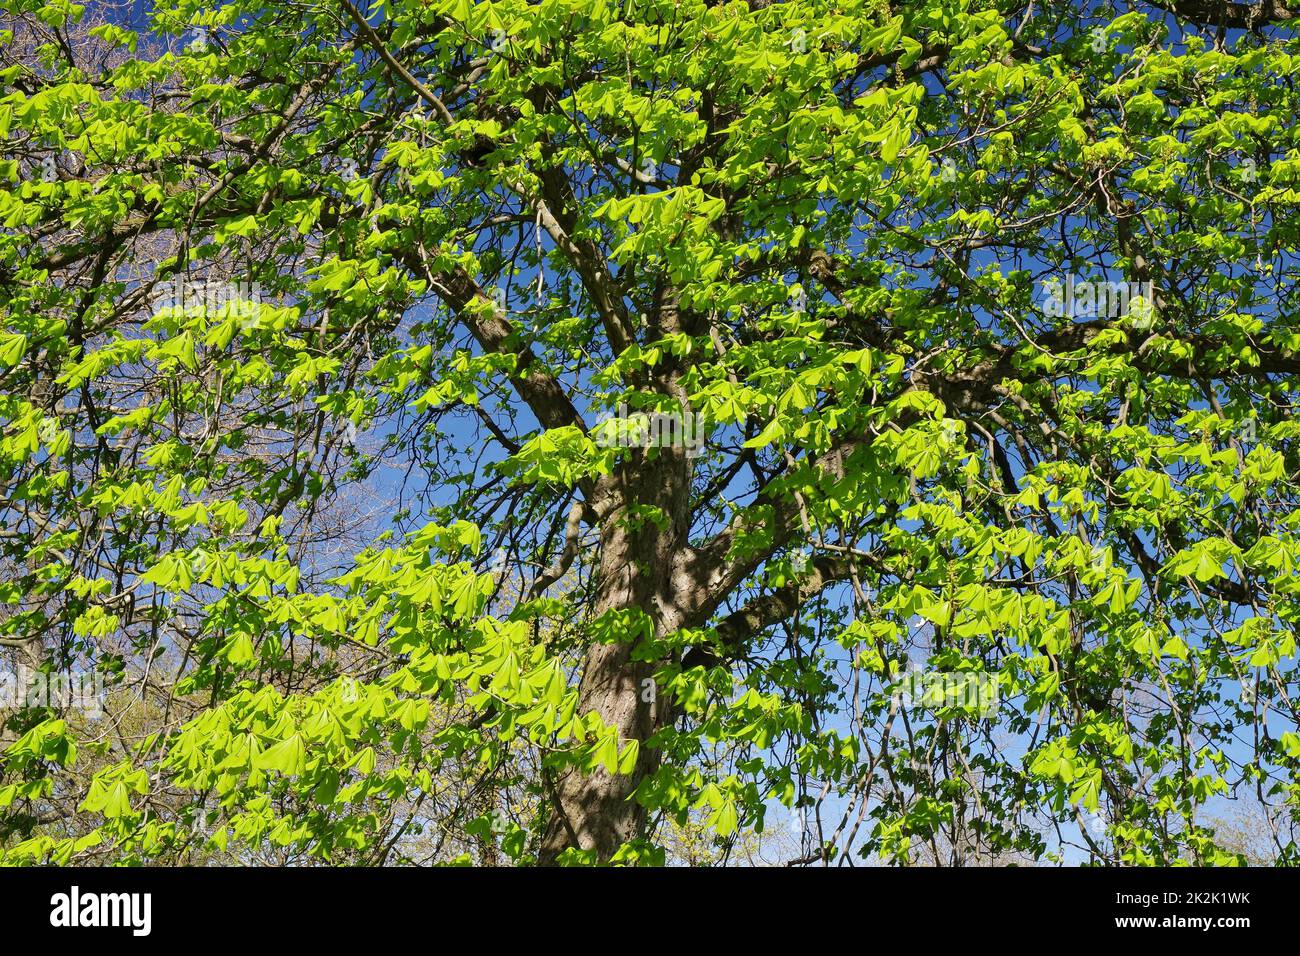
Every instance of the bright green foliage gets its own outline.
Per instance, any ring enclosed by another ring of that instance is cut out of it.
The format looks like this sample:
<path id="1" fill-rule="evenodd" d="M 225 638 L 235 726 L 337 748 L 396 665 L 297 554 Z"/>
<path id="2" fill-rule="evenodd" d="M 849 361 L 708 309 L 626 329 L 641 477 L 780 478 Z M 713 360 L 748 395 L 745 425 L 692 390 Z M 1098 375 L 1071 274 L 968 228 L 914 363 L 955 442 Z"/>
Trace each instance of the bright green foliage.
<path id="1" fill-rule="evenodd" d="M 1079 5 L 1051 0 L 731 0 L 388 0 L 360 10 L 345 0 L 288 5 L 156 3 L 146 24 L 62 2 L 6 0 L 0 75 L 0 661 L 6 670 L 94 670 L 110 680 L 102 717 L 62 706 L 5 706 L 0 717 L 0 860 L 7 862 L 663 862 L 669 833 L 703 825 L 723 860 L 751 834 L 804 823 L 800 859 L 1237 864 L 1210 820 L 1235 805 L 1268 819 L 1275 862 L 1296 861 L 1300 587 L 1297 257 L 1300 154 L 1295 32 L 1280 5 L 1247 24 L 1241 3 Z M 698 415 L 702 446 L 646 447 L 610 415 L 621 406 L 647 416 Z M 614 780 L 600 820 L 554 823 L 584 789 Z M 944 678 L 908 704 L 897 691 L 910 662 Z"/>

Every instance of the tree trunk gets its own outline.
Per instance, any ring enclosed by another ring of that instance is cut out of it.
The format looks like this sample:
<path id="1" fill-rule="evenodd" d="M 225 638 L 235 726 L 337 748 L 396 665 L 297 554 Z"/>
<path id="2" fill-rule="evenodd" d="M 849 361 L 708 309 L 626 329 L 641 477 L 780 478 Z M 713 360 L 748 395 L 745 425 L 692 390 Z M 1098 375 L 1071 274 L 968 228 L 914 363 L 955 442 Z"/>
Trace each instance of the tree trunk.
<path id="1" fill-rule="evenodd" d="M 623 642 L 594 644 L 587 649 L 579 692 L 578 714 L 596 711 L 608 725 L 617 728 L 621 747 L 633 739 L 641 743 L 637 765 L 631 774 L 612 774 L 602 768 L 589 773 L 573 767 L 555 779 L 549 793 L 552 805 L 539 854 L 540 865 L 554 865 L 559 855 L 569 847 L 595 851 L 597 860 L 604 863 L 627 841 L 643 834 L 647 814 L 631 796 L 641 781 L 656 770 L 661 759 L 657 749 L 645 746 L 645 741 L 671 720 L 671 701 L 653 685 L 656 662 L 632 660 L 633 644 Z M 633 450 L 611 477 L 606 492 L 618 504 L 607 511 L 601 527 L 598 589 L 593 611 L 596 618 L 610 611 L 638 609 L 647 615 L 656 638 L 681 628 L 686 596 L 673 572 L 675 558 L 687 540 L 689 497 L 689 461 L 681 448 L 660 448 L 650 452 Z M 655 521 L 643 518 L 645 507 L 656 509 L 669 520 Z"/>
<path id="2" fill-rule="evenodd" d="M 631 796 L 639 783 L 658 766 L 658 752 L 642 745 L 634 773 L 626 775 L 612 774 L 601 767 L 590 774 L 572 768 L 556 781 L 552 798 L 554 802 L 538 859 L 541 865 L 554 865 L 560 853 L 570 847 L 595 851 L 598 861 L 607 861 L 622 844 L 644 832 L 645 811 Z M 631 661 L 631 647 L 623 644 L 593 646 L 587 654 L 579 697 L 579 713 L 596 710 L 608 725 L 617 727 L 621 741 L 647 739 L 660 727 L 657 719 L 658 699 L 643 701 L 643 681 L 651 679 L 653 664 Z"/>

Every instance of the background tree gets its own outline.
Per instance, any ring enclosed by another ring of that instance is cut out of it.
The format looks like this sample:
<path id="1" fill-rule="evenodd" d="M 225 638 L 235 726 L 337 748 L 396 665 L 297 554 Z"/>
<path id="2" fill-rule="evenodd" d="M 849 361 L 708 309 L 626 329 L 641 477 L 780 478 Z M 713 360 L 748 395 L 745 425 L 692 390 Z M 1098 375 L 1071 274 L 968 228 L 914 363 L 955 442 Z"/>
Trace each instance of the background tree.
<path id="1" fill-rule="evenodd" d="M 127 7 L 3 0 L 0 385 L 4 647 L 29 670 L 93 669 L 114 681 L 101 719 L 27 703 L 7 710 L 0 776 L 0 848 L 6 861 L 542 862 L 658 862 L 703 822 L 717 845 L 678 854 L 691 861 L 754 858 L 752 836 L 783 805 L 801 845 L 794 862 L 1243 861 L 1214 837 L 1216 803 L 1248 800 L 1267 823 L 1274 862 L 1295 859 L 1297 539 L 1296 110 L 1292 13 L 1280 3 L 1075 4 L 989 0 L 407 2 L 161 3 L 136 20 Z"/>

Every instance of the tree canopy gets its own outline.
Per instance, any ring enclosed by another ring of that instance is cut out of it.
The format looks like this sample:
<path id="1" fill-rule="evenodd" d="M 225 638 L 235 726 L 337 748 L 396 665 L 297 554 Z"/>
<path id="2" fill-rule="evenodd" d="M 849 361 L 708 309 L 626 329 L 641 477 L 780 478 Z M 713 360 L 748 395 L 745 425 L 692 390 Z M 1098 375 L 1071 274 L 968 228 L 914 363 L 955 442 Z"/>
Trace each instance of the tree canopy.
<path id="1" fill-rule="evenodd" d="M 1298 230 L 1300 171 L 1295 16 L 1281 0 L 1066 3 L 1060 0 L 304 0 L 128 3 L 0 2 L 0 672 L 17 692 L 0 706 L 0 860 L 9 863 L 995 863 L 1241 864 L 1248 856 L 1219 821 L 1241 810 L 1260 823 L 1251 861 L 1296 862 L 1300 592 Z M 49 694 L 59 677 L 95 677 L 89 697 Z"/>

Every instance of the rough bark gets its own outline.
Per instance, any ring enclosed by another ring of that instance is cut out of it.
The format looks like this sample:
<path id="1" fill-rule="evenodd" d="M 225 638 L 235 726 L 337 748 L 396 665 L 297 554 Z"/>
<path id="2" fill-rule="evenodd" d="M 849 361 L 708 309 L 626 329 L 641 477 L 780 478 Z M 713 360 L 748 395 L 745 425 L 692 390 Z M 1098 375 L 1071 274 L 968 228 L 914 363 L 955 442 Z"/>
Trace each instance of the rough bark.
<path id="1" fill-rule="evenodd" d="M 691 462 L 681 447 L 633 451 L 610 477 L 599 484 L 597 509 L 601 515 L 599 582 L 592 616 L 634 608 L 645 613 L 656 638 L 681 629 L 696 592 L 676 570 L 688 539 Z M 635 740 L 641 743 L 637 765 L 632 774 L 612 774 L 602 768 L 589 773 L 571 767 L 556 779 L 550 793 L 552 808 L 538 857 L 541 865 L 552 865 L 569 846 L 594 851 L 598 860 L 607 861 L 623 843 L 644 833 L 646 813 L 632 796 L 638 785 L 659 766 L 660 752 L 644 743 L 673 719 L 668 695 L 652 692 L 656 662 L 632 660 L 634 643 L 595 643 L 587 650 L 579 691 L 579 714 L 595 710 L 608 725 L 617 728 L 621 742 Z M 646 507 L 658 510 L 661 520 L 645 520 Z"/>

